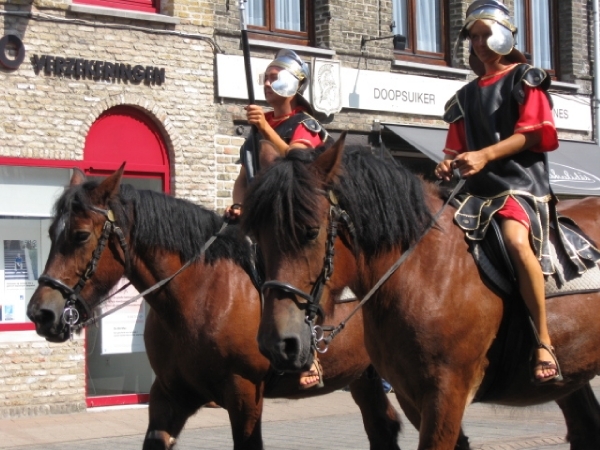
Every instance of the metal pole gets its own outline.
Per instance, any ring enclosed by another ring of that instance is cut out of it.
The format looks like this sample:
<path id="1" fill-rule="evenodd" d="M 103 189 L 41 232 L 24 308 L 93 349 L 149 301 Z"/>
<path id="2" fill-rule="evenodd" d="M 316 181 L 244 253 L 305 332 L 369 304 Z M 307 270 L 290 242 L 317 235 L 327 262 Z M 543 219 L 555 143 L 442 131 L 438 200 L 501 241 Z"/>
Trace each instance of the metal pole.
<path id="1" fill-rule="evenodd" d="M 594 137 L 596 141 L 596 144 L 600 146 L 600 66 L 600 22 L 598 0 L 592 0 L 593 4 L 593 34 L 594 56 L 594 61 L 593 76 L 594 80 L 593 85 L 593 96 L 594 124 Z"/>
<path id="2" fill-rule="evenodd" d="M 254 89 L 251 64 L 250 48 L 249 47 L 245 4 L 247 0 L 240 0 L 239 5 L 241 29 L 241 39 L 244 62 L 248 97 L 248 104 L 251 105 L 255 103 Z M 247 179 L 248 183 L 252 181 L 259 169 L 259 157 L 258 159 L 259 146 L 258 129 L 253 124 L 251 132 L 253 148 L 245 158 Z"/>

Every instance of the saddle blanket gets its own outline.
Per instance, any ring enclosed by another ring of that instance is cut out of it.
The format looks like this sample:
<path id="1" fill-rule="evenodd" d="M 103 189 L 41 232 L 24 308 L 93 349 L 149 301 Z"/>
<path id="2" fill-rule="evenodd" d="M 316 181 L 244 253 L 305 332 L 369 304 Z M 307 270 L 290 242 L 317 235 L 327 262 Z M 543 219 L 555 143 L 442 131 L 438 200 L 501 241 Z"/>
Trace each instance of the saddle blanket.
<path id="1" fill-rule="evenodd" d="M 560 245 L 556 245 L 554 233 L 552 232 L 550 242 L 550 253 L 556 269 L 556 273 L 545 277 L 545 284 L 546 298 L 561 296 L 580 293 L 600 291 L 600 267 L 596 264 L 588 261 L 587 270 L 582 275 L 578 275 L 576 268 L 569 262 L 568 257 Z M 511 280 L 500 270 L 493 264 L 483 250 L 481 245 L 477 243 L 473 247 L 473 255 L 478 266 L 493 284 L 505 294 L 512 295 L 517 288 L 515 282 Z"/>

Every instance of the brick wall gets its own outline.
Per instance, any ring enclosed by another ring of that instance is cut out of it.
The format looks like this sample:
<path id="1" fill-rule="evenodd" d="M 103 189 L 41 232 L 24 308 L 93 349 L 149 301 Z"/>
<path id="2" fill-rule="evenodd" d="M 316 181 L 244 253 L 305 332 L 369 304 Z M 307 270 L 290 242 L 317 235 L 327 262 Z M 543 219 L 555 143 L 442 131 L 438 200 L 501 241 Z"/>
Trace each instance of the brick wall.
<path id="1" fill-rule="evenodd" d="M 23 416 L 73 412 L 85 409 L 85 381 L 84 342 L 81 337 L 63 344 L 53 344 L 45 341 L 0 343 L 0 419 Z"/>

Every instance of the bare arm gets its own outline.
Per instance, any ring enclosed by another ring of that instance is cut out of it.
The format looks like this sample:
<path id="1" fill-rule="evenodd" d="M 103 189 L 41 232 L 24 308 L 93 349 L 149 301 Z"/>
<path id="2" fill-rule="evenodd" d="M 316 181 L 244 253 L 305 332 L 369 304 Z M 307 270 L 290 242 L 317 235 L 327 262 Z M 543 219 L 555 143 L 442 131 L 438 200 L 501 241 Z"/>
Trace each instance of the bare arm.
<path id="1" fill-rule="evenodd" d="M 540 142 L 541 138 L 540 134 L 535 132 L 525 134 L 516 133 L 505 139 L 497 143 L 477 151 L 466 152 L 459 155 L 453 160 L 454 168 L 458 169 L 463 177 L 467 177 L 475 174 L 482 170 L 488 162 L 508 157 L 530 148 Z"/>

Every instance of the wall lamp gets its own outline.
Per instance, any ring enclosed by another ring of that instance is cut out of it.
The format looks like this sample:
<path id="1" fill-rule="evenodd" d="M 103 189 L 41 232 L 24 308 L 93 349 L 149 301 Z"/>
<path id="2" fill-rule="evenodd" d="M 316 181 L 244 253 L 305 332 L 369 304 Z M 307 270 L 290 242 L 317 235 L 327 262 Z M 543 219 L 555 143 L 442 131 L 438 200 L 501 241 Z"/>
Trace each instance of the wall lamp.
<path id="1" fill-rule="evenodd" d="M 396 35 L 392 35 L 379 37 L 375 37 L 369 38 L 362 36 L 361 41 L 361 51 L 364 51 L 366 43 L 370 41 L 388 39 L 393 37 L 393 42 L 394 50 L 406 50 L 407 37 L 403 35 L 397 34 Z"/>

